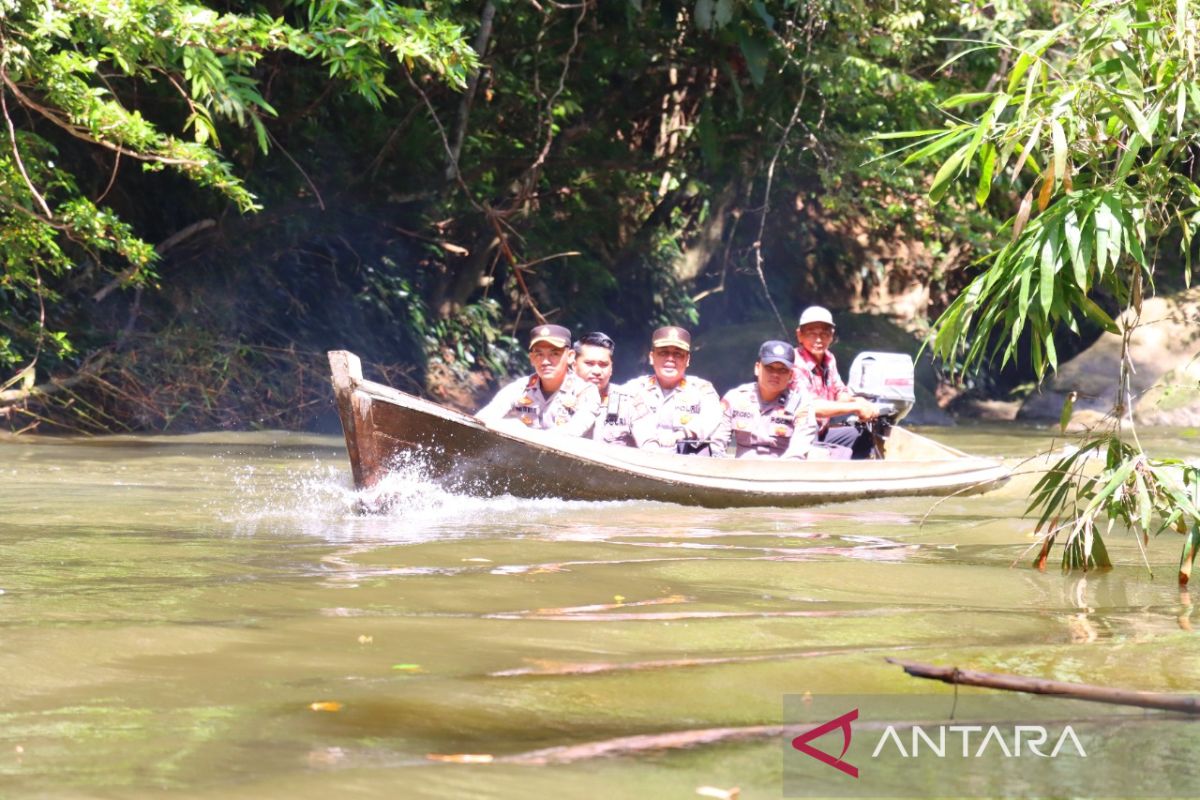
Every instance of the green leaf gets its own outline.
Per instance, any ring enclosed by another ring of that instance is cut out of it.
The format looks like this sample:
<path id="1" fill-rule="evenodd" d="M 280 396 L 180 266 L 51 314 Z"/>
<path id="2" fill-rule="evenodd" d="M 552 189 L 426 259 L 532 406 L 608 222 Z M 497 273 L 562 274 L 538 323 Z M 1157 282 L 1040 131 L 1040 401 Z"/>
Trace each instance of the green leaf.
<path id="1" fill-rule="evenodd" d="M 1087 317 L 1103 327 L 1107 331 L 1114 334 L 1120 334 L 1120 330 L 1117 324 L 1103 309 L 1087 296 L 1083 296 L 1078 301 L 1083 312 Z"/>
<path id="2" fill-rule="evenodd" d="M 739 36 L 739 45 L 746 63 L 747 69 L 754 84 L 759 87 L 764 83 L 769 60 L 769 50 L 768 45 L 756 37 L 748 35 L 743 31 Z"/>
<path id="3" fill-rule="evenodd" d="M 1128 113 L 1135 127 L 1137 132 L 1147 144 L 1152 144 L 1154 131 L 1150 122 L 1134 102 L 1128 98 L 1123 98 L 1122 105 Z"/>
<path id="4" fill-rule="evenodd" d="M 981 166 L 980 175 L 975 197 L 978 205 L 983 206 L 990 194 L 994 169 L 997 159 L 997 150 L 990 142 L 985 142 L 980 154 Z"/>
<path id="5" fill-rule="evenodd" d="M 1138 522 L 1144 532 L 1149 530 L 1153 507 L 1145 481 L 1139 472 L 1134 471 L 1134 476 L 1137 496 L 1138 516 Z"/>
<path id="6" fill-rule="evenodd" d="M 1056 235 L 1046 235 L 1041 248 L 1040 264 L 1039 302 L 1044 313 L 1048 313 L 1053 303 L 1057 270 L 1059 266 L 1058 253 L 1059 246 Z"/>
<path id="7" fill-rule="evenodd" d="M 961 147 L 946 160 L 935 175 L 929 193 L 930 199 L 936 203 L 940 201 L 949 187 L 950 183 L 958 176 L 962 169 L 965 157 L 970 144 L 969 143 Z"/>
<path id="8" fill-rule="evenodd" d="M 939 136 L 948 132 L 946 128 L 938 128 L 934 129 L 928 129 L 892 132 L 877 134 L 870 137 L 874 140 L 885 140 L 924 137 L 934 135 Z M 959 126 L 962 127 L 970 127 L 968 126 Z"/>
<path id="9" fill-rule="evenodd" d="M 1117 468 L 1103 487 L 1092 500 L 1084 512 L 1084 516 L 1090 516 L 1111 499 L 1117 487 L 1125 482 L 1136 467 L 1136 461 L 1125 461 Z"/>
<path id="10" fill-rule="evenodd" d="M 909 155 L 902 163 L 906 165 L 926 158 L 958 142 L 970 134 L 972 126 L 966 125 L 961 125 L 945 132 L 945 134 L 935 139 L 925 146 Z"/>
<path id="11" fill-rule="evenodd" d="M 753 6 L 755 11 L 768 29 L 772 31 L 775 29 L 775 18 L 768 11 L 763 0 L 755 0 Z"/>
<path id="12" fill-rule="evenodd" d="M 1078 223 L 1076 209 L 1070 208 L 1066 212 L 1063 218 L 1063 234 L 1067 244 L 1067 253 L 1072 265 L 1076 284 L 1082 291 L 1086 293 L 1088 286 L 1087 264 L 1082 261 L 1081 253 L 1082 231 Z"/>
<path id="13" fill-rule="evenodd" d="M 1027 51 L 1022 51 L 1018 57 L 1010 73 L 1007 91 L 1010 95 L 1014 93 L 1022 78 L 1035 59 L 1034 55 Z"/>
<path id="14" fill-rule="evenodd" d="M 954 108 L 982 101 L 993 97 L 995 92 L 970 92 L 966 93 L 955 94 L 938 104 L 940 108 L 947 109 Z"/>

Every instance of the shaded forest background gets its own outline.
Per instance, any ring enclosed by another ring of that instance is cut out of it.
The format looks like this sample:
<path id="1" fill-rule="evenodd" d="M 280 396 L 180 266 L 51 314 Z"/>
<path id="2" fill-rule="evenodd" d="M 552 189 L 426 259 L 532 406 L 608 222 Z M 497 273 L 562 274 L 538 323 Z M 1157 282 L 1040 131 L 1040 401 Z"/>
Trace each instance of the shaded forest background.
<path id="1" fill-rule="evenodd" d="M 6 130 L 0 131 L 0 258 L 0 416 L 13 429 L 115 431 L 311 426 L 329 407 L 324 351 L 350 348 L 397 387 L 467 407 L 523 362 L 522 332 L 542 319 L 611 334 L 618 342 L 618 373 L 634 370 L 652 328 L 671 322 L 715 338 L 724 326 L 776 317 L 789 332 L 797 310 L 810 303 L 881 314 L 919 332 L 955 297 L 1021 200 L 1019 191 L 993 191 L 981 207 L 961 185 L 934 206 L 929 166 L 886 155 L 895 142 L 873 138 L 894 131 L 940 128 L 955 119 L 960 92 L 991 88 L 1012 57 L 1005 43 L 1019 30 L 1056 25 L 1065 4 L 1048 0 L 979 2 L 828 0 L 487 0 L 411 3 L 313 2 L 130 4 L 128 28 L 99 26 L 80 3 L 0 2 Z M 72 74 L 98 97 L 121 106 L 161 136 L 137 146 L 71 110 L 58 73 L 38 62 L 65 54 L 84 59 Z M 979 390 L 1000 393 L 1030 377 L 1030 365 L 975 377 Z M 177 167 L 176 145 L 212 153 L 203 168 Z M 1060 359 L 1087 344 L 1098 330 L 1063 337 Z M 259 21 L 246 40 L 222 44 L 238 19 Z M 182 37 L 178 18 L 201 19 L 208 36 Z M 41 27 L 55 10 L 69 18 L 58 35 Z M 207 94 L 218 74 L 238 78 Z"/>

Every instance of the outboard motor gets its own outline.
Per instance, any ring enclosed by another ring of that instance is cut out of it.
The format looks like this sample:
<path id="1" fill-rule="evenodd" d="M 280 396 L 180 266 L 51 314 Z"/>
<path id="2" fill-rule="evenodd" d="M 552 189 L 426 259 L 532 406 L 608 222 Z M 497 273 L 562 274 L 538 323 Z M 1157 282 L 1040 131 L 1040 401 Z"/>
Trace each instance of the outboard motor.
<path id="1" fill-rule="evenodd" d="M 862 352 L 853 360 L 849 372 L 848 388 L 854 393 L 881 405 L 891 405 L 894 409 L 894 422 L 898 422 L 908 414 L 915 402 L 914 363 L 909 355 L 902 353 Z"/>
<path id="2" fill-rule="evenodd" d="M 910 356 L 902 353 L 863 352 L 859 354 L 851 364 L 847 387 L 855 394 L 866 398 L 880 407 L 880 415 L 871 422 L 856 421 L 856 426 L 861 430 L 871 430 L 874 447 L 874 457 L 883 459 L 887 440 L 893 426 L 906 416 L 915 402 L 914 364 Z"/>

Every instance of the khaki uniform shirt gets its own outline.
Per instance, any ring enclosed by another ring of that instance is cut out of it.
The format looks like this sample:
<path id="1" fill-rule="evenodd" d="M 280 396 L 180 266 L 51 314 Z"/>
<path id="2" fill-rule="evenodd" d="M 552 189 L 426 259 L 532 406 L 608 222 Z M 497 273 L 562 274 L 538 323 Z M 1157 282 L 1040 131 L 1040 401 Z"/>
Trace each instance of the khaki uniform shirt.
<path id="1" fill-rule="evenodd" d="M 643 402 L 634 398 L 625 392 L 622 387 L 610 384 L 608 396 L 604 398 L 591 435 L 592 440 L 625 446 L 636 446 L 632 435 L 631 420 L 647 413 Z"/>
<path id="2" fill-rule="evenodd" d="M 654 375 L 635 378 L 620 388 L 632 398 L 636 411 L 630 422 L 631 435 L 637 447 L 674 453 L 678 439 L 712 440 L 713 455 L 722 455 L 729 435 L 719 396 L 710 381 L 690 376 L 685 376 L 673 390 L 663 391 Z"/>
<path id="3" fill-rule="evenodd" d="M 534 429 L 555 430 L 574 436 L 583 436 L 593 427 L 600 404 L 598 388 L 568 371 L 561 387 L 549 396 L 543 394 L 538 376 L 534 375 L 517 380 L 503 387 L 491 401 L 475 415 L 481 420 L 489 422 L 513 418 Z"/>
<path id="4" fill-rule="evenodd" d="M 771 402 L 763 402 L 756 383 L 750 382 L 728 391 L 722 401 L 726 421 L 730 428 L 737 458 L 749 457 L 806 458 L 816 435 L 817 427 L 811 399 L 802 393 L 800 401 L 789 408 L 789 400 L 794 400 L 799 389 L 789 389 Z"/>

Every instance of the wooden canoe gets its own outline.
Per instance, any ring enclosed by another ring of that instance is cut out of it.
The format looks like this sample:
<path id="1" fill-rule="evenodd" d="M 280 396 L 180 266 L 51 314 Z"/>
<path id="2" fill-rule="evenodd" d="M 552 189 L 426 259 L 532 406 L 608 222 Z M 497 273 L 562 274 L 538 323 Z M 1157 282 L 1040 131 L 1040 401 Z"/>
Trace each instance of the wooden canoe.
<path id="1" fill-rule="evenodd" d="M 877 497 L 985 492 L 1004 483 L 1011 473 L 997 460 L 970 456 L 898 427 L 893 429 L 886 460 L 817 462 L 732 459 L 655 453 L 538 431 L 531 431 L 509 421 L 493 425 L 362 377 L 360 360 L 348 351 L 329 352 L 336 399 L 355 483 L 359 490 L 372 487 L 403 459 L 417 459 L 424 472 L 452 491 L 475 495 L 503 495 L 613 501 L 639 499 L 712 507 L 801 506 Z"/>

